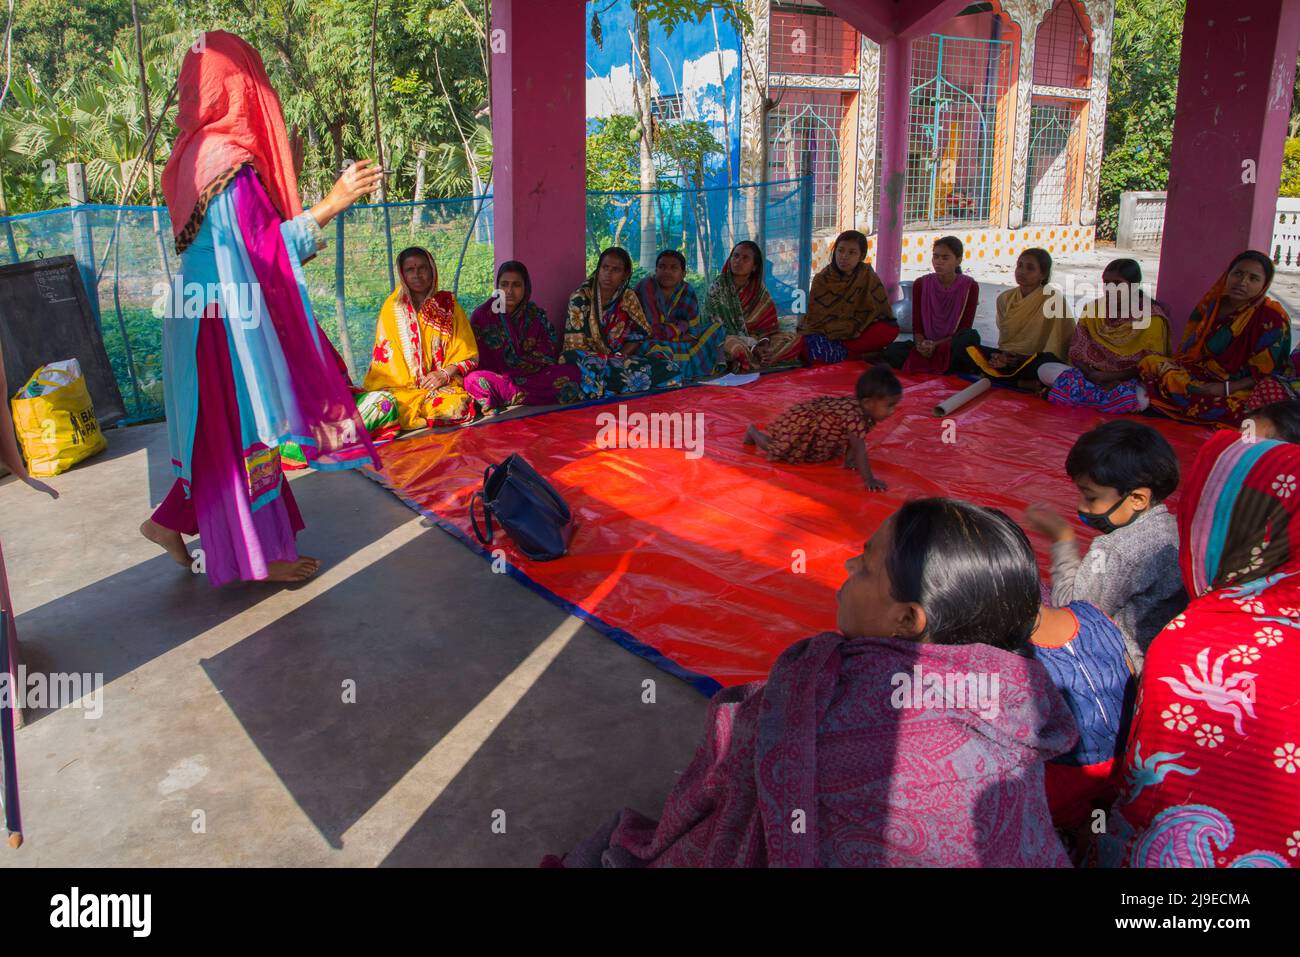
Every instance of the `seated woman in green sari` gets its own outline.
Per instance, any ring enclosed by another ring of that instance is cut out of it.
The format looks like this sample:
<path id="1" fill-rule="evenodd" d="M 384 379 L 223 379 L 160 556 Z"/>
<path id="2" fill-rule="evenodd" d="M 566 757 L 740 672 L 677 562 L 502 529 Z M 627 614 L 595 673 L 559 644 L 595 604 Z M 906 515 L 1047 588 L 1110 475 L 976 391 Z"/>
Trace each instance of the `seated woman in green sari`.
<path id="1" fill-rule="evenodd" d="M 620 247 L 609 247 L 600 254 L 596 269 L 570 298 L 561 362 L 574 363 L 581 373 L 581 387 L 585 398 L 597 398 L 607 394 L 623 394 L 681 386 L 681 369 L 663 344 L 654 341 L 652 327 L 630 282 L 632 267 L 630 255 Z"/>
<path id="2" fill-rule="evenodd" d="M 723 354 L 729 370 L 740 373 L 791 367 L 799 364 L 803 341 L 803 336 L 781 330 L 776 306 L 764 282 L 765 265 L 761 248 L 751 240 L 742 240 L 734 246 L 717 279 L 708 290 L 704 306 L 705 320 L 718 322 L 723 328 Z"/>

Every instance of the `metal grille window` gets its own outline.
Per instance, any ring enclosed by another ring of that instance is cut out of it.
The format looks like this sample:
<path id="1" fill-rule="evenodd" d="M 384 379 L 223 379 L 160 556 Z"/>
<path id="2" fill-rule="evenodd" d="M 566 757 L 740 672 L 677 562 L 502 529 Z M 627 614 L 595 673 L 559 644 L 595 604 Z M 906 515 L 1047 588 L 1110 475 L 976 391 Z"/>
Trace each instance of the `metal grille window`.
<path id="1" fill-rule="evenodd" d="M 1070 209 L 1076 142 L 1075 130 L 1079 114 L 1078 106 L 1034 103 L 1031 108 L 1025 201 L 1025 222 L 1039 224 L 1064 224 Z"/>
<path id="2" fill-rule="evenodd" d="M 667 121 L 680 119 L 683 115 L 683 94 L 677 94 L 658 96 L 653 97 L 651 101 L 651 115 L 657 119 Z"/>
<path id="3" fill-rule="evenodd" d="M 771 4 L 770 25 L 770 72 L 774 74 L 821 75 L 840 76 L 857 74 L 858 34 L 850 25 L 817 4 L 775 2 Z"/>
<path id="4" fill-rule="evenodd" d="M 933 227 L 957 223 L 988 224 L 994 183 L 1000 175 L 1002 156 L 998 148 L 997 109 L 999 100 L 1008 93 L 1010 82 L 1011 44 L 1006 41 L 951 37 L 935 34 L 916 41 L 913 46 L 907 172 L 905 188 L 905 216 L 907 225 Z"/>
<path id="5" fill-rule="evenodd" d="M 839 221 L 840 142 L 849 96 L 838 92 L 785 88 L 772 91 L 777 104 L 769 114 L 769 179 L 785 179 L 803 176 L 806 161 L 814 183 L 813 224 L 815 229 L 835 229 Z"/>
<path id="6" fill-rule="evenodd" d="M 1038 27 L 1035 43 L 1034 84 L 1041 86 L 1053 86 L 1079 89 L 1089 87 L 1092 54 L 1090 37 L 1076 3 L 1071 0 L 1059 0 Z"/>

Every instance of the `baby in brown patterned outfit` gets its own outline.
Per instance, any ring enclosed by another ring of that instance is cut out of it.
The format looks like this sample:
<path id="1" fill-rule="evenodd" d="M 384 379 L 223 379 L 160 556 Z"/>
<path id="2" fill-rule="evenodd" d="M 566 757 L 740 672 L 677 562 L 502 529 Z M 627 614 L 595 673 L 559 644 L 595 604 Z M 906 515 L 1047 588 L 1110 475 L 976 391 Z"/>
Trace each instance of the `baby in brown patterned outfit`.
<path id="1" fill-rule="evenodd" d="M 869 465 L 865 441 L 866 434 L 878 423 L 893 414 L 902 396 L 902 384 L 887 366 L 879 365 L 865 372 L 856 384 L 854 397 L 821 397 L 799 403 L 786 410 L 773 422 L 766 434 L 753 425 L 748 428 L 744 439 L 745 445 L 756 445 L 765 452 L 769 460 L 790 463 L 814 463 L 827 461 L 843 456 L 845 468 L 856 468 L 867 488 L 873 491 L 884 491 L 887 485 L 875 477 Z"/>

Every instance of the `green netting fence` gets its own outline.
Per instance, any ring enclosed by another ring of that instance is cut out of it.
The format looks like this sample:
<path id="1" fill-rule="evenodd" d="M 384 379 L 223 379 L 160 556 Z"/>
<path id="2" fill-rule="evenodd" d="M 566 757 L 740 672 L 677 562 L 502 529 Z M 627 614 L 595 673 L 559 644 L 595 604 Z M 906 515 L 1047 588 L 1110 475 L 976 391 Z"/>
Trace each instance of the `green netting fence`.
<path id="1" fill-rule="evenodd" d="M 0 265 L 69 254 L 77 257 L 131 423 L 163 417 L 161 354 L 161 323 L 154 311 L 180 267 L 165 207 L 80 205 L 0 219 Z M 411 244 L 425 246 L 436 256 L 440 288 L 453 290 L 467 313 L 491 295 L 494 277 L 492 196 L 356 206 L 326 227 L 327 248 L 304 267 L 315 316 L 361 379 L 365 374 L 379 308 L 392 289 L 389 254 Z M 699 189 L 664 189 L 649 193 L 592 192 L 587 194 L 586 237 L 589 269 L 603 246 L 622 245 L 640 263 L 642 198 L 647 197 L 655 210 L 654 249 L 678 248 L 686 258 L 688 275 L 701 298 L 736 240 L 755 239 L 765 248 L 769 288 L 781 312 L 788 312 L 797 288 L 807 289 L 811 251 L 812 189 L 805 178 L 743 186 Z M 565 277 L 576 288 L 583 276 Z"/>

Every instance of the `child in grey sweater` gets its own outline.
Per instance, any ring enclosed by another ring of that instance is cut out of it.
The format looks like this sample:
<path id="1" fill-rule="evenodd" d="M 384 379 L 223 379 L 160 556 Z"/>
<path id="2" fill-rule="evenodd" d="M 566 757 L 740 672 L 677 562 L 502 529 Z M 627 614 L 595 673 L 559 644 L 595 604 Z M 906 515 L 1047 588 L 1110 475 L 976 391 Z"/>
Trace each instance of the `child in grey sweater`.
<path id="1" fill-rule="evenodd" d="M 1177 521 L 1162 503 L 1177 488 L 1179 473 L 1177 458 L 1166 440 L 1151 426 L 1119 419 L 1102 425 L 1081 436 L 1067 456 L 1066 469 L 1080 493 L 1078 518 L 1100 532 L 1081 561 L 1075 536 L 1069 524 L 1047 504 L 1033 505 L 1025 512 L 1026 523 L 1052 540 L 1052 604 L 1059 607 L 1074 601 L 1088 602 L 1115 621 L 1122 633 L 1136 673 L 1140 673 L 1145 652 L 1156 635 L 1188 605 L 1179 566 Z"/>

